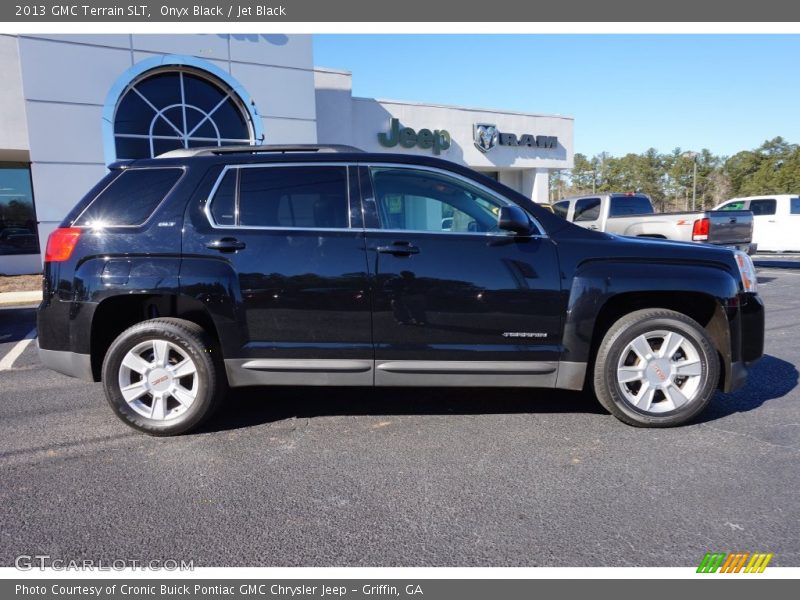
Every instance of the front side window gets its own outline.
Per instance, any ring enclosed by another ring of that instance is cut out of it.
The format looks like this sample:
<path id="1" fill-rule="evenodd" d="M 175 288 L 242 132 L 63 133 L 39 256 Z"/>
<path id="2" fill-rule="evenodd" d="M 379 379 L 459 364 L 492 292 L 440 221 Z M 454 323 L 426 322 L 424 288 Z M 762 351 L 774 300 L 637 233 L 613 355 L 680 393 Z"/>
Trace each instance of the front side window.
<path id="1" fill-rule="evenodd" d="M 402 168 L 376 167 L 371 169 L 375 198 L 383 229 L 435 232 L 447 232 L 460 233 L 497 231 L 497 220 L 502 204 L 500 200 L 465 182 L 438 172 Z"/>
<path id="2" fill-rule="evenodd" d="M 345 228 L 349 227 L 348 208 L 347 167 L 342 166 L 276 166 L 274 167 L 238 168 L 229 169 L 218 186 L 210 205 L 210 213 L 216 225 L 250 227 L 291 228 Z"/>
<path id="3" fill-rule="evenodd" d="M 39 252 L 38 231 L 31 184 L 30 171 L 27 165 L 0 164 L 0 255 L 23 254 L 35 254 Z"/>
<path id="4" fill-rule="evenodd" d="M 600 215 L 601 198 L 584 198 L 576 201 L 575 205 L 573 221 L 575 222 L 590 221 L 596 221 Z"/>
<path id="5" fill-rule="evenodd" d="M 184 67 L 171 67 L 148 72 L 130 84 L 122 95 L 117 105 L 114 118 L 114 138 L 117 159 L 133 159 L 154 157 L 171 150 L 204 146 L 221 146 L 254 143 L 254 129 L 249 113 L 234 90 L 207 73 Z"/>
<path id="6" fill-rule="evenodd" d="M 790 199 L 790 214 L 796 215 L 800 215 L 800 197 L 794 197 Z"/>
<path id="7" fill-rule="evenodd" d="M 776 214 L 776 205 L 777 203 L 775 199 L 759 199 L 759 200 L 750 200 L 750 209 L 754 215 L 772 215 Z"/>
<path id="8" fill-rule="evenodd" d="M 77 226 L 103 227 L 108 226 L 137 226 L 143 224 L 152 214 L 176 183 L 184 171 L 177 168 L 147 168 L 145 169 L 126 169 L 107 186 L 88 206 L 78 217 L 73 224 Z"/>

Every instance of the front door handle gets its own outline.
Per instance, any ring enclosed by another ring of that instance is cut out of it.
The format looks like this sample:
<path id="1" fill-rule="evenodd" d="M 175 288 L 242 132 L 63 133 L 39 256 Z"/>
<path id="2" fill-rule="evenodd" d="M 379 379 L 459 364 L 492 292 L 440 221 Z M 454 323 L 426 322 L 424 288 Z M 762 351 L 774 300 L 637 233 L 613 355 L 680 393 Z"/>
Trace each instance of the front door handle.
<path id="1" fill-rule="evenodd" d="M 587 225 L 587 229 L 592 230 L 596 230 L 599 228 L 595 225 L 589 225 L 588 227 Z"/>
<path id="2" fill-rule="evenodd" d="M 379 246 L 375 249 L 378 253 L 391 254 L 397 256 L 408 256 L 414 254 L 419 254 L 420 250 L 419 248 L 406 241 L 396 241 L 391 244 L 386 246 Z"/>
<path id="3" fill-rule="evenodd" d="M 245 248 L 247 244 L 231 237 L 225 237 L 208 243 L 206 248 L 226 253 L 231 253 Z"/>

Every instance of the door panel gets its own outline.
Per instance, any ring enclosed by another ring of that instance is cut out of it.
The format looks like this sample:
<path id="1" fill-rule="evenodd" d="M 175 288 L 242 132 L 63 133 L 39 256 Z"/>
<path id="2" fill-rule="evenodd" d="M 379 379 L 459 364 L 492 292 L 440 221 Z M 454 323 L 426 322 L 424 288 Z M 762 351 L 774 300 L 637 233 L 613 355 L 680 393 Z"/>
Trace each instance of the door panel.
<path id="1" fill-rule="evenodd" d="M 228 290 L 223 297 L 235 297 L 241 343 L 237 353 L 225 356 L 250 373 L 240 379 L 257 384 L 259 372 L 271 383 L 332 383 L 322 374 L 325 360 L 331 360 L 331 371 L 360 375 L 349 377 L 348 383 L 371 382 L 372 341 L 370 308 L 364 234 L 360 227 L 350 227 L 347 166 L 270 166 L 260 165 L 229 169 L 212 191 L 210 205 L 193 217 L 184 237 L 185 268 L 182 284 L 196 295 L 204 294 L 200 273 L 212 264 L 233 273 L 236 289 Z M 367 361 L 368 370 L 356 369 L 348 360 Z"/>
<path id="2" fill-rule="evenodd" d="M 531 377 L 553 374 L 560 352 L 562 308 L 556 250 L 550 239 L 538 236 L 515 236 L 497 230 L 494 208 L 504 203 L 480 188 L 445 175 L 408 169 L 402 176 L 373 169 L 366 200 L 373 203 L 381 222 L 389 222 L 392 230 L 367 229 L 367 248 L 373 277 L 373 333 L 375 342 L 376 384 L 496 384 L 501 377 L 510 385 L 531 383 Z"/>
<path id="3" fill-rule="evenodd" d="M 758 244 L 758 250 L 776 251 L 781 250 L 781 240 L 779 224 L 777 219 L 776 210 L 777 203 L 775 198 L 758 199 L 750 200 L 748 207 L 753 213 L 754 217 L 753 242 Z"/>

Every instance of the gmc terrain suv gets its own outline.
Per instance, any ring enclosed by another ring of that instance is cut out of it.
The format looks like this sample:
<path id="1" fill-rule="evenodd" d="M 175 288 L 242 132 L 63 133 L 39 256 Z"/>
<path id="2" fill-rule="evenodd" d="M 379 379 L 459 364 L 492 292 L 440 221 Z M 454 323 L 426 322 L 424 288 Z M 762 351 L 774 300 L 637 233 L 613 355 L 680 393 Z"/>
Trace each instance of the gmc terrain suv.
<path id="1" fill-rule="evenodd" d="M 451 162 L 416 156 L 366 153 L 342 146 L 263 147 L 180 149 L 157 158 L 111 165 L 110 172 L 81 200 L 49 238 L 45 258 L 44 297 L 37 316 L 41 361 L 52 369 L 91 381 L 102 381 L 110 406 L 125 423 L 153 435 L 188 432 L 210 415 L 230 387 L 260 385 L 431 386 L 504 386 L 593 390 L 602 405 L 622 421 L 637 426 L 670 426 L 685 422 L 703 410 L 718 388 L 727 392 L 743 385 L 749 365 L 763 354 L 764 312 L 751 259 L 744 253 L 697 244 L 624 238 L 575 226 L 497 182 Z"/>

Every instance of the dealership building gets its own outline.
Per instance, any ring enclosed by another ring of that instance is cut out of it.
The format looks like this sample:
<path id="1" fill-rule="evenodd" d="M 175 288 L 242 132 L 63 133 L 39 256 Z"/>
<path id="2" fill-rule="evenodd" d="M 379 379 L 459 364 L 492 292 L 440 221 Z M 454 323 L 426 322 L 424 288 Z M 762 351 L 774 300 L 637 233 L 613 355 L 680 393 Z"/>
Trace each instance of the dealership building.
<path id="1" fill-rule="evenodd" d="M 72 207 L 104 174 L 113 161 L 155 156 L 176 148 L 215 145 L 264 144 L 347 144 L 372 152 L 392 152 L 435 156 L 480 170 L 536 201 L 547 202 L 550 170 L 573 167 L 573 120 L 568 117 L 356 97 L 352 96 L 352 76 L 349 72 L 313 66 L 312 38 L 308 35 L 0 35 L 0 78 L 5 84 L 0 101 L 0 274 L 32 273 L 41 270 L 41 255 L 46 238 Z"/>

